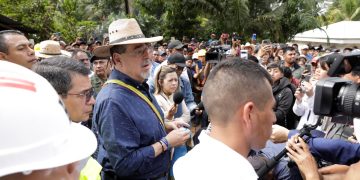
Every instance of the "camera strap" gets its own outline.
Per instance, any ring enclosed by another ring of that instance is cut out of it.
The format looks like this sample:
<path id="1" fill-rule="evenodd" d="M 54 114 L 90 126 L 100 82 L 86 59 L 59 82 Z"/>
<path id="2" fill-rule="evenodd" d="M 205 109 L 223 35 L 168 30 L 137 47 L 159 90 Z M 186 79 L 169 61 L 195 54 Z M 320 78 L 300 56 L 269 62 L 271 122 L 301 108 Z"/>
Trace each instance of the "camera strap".
<path id="1" fill-rule="evenodd" d="M 115 79 L 110 79 L 112 80 L 108 80 L 105 84 L 107 84 L 111 83 L 116 84 L 125 88 L 133 92 L 134 93 L 148 104 L 149 106 L 156 115 L 160 123 L 164 129 L 165 131 L 165 127 L 164 122 L 159 112 L 151 101 L 142 93 L 139 90 L 132 86 L 123 82 L 123 81 Z"/>

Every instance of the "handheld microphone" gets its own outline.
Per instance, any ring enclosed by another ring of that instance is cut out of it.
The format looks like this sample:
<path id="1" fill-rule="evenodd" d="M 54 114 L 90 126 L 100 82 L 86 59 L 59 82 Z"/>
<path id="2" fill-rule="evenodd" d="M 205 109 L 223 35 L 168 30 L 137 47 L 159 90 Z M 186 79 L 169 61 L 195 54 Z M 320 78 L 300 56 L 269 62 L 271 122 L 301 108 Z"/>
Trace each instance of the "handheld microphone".
<path id="1" fill-rule="evenodd" d="M 183 101 L 184 97 L 181 91 L 176 92 L 173 96 L 173 100 L 175 104 L 179 104 Z"/>
<path id="2" fill-rule="evenodd" d="M 191 116 L 194 115 L 196 110 L 204 110 L 204 107 L 203 102 L 200 102 L 190 113 Z"/>

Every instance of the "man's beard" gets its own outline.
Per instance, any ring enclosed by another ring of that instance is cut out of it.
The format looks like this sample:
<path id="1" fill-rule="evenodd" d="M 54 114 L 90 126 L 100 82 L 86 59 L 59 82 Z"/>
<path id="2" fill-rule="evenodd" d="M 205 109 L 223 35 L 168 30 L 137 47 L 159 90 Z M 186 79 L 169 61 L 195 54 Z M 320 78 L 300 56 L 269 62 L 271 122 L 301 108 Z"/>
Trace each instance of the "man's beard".
<path id="1" fill-rule="evenodd" d="M 151 68 L 149 70 L 145 72 L 141 72 L 141 77 L 144 79 L 148 79 L 150 75 L 151 69 Z M 149 64 L 151 66 L 152 66 L 152 62 L 151 64 L 152 61 L 149 59 L 147 60 L 143 63 L 143 66 Z"/>
<path id="2" fill-rule="evenodd" d="M 150 75 L 150 70 L 146 71 L 148 72 L 143 72 L 141 73 L 141 77 L 144 79 L 148 79 L 148 78 Z"/>

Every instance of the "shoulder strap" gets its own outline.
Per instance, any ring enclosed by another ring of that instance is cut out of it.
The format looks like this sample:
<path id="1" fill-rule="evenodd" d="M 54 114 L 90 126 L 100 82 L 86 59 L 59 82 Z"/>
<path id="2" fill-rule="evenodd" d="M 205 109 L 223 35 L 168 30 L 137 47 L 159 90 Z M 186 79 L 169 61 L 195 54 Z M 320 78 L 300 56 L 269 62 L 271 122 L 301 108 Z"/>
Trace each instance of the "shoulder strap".
<path id="1" fill-rule="evenodd" d="M 149 105 L 152 110 L 156 115 L 157 116 L 159 121 L 163 127 L 164 129 L 165 127 L 164 122 L 160 114 L 156 108 L 150 100 L 142 93 L 137 89 L 132 86 L 127 84 L 120 80 L 114 79 L 110 80 L 109 80 L 104 84 L 108 84 L 111 83 L 116 84 L 125 88 L 133 92 L 137 95 Z"/>

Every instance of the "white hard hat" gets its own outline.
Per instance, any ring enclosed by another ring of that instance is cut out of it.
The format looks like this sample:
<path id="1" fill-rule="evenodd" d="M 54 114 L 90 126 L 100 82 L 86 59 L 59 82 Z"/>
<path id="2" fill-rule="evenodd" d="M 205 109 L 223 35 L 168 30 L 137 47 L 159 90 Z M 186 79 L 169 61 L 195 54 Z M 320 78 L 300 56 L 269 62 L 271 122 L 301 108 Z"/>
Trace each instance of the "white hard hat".
<path id="1" fill-rule="evenodd" d="M 26 68 L 9 62 L 0 60 L 0 177 L 10 174 L 20 172 L 51 168 L 61 166 L 87 158 L 95 151 L 97 143 L 94 134 L 88 129 L 80 124 L 72 123 L 69 119 L 66 113 L 57 93 L 46 79 Z"/>

